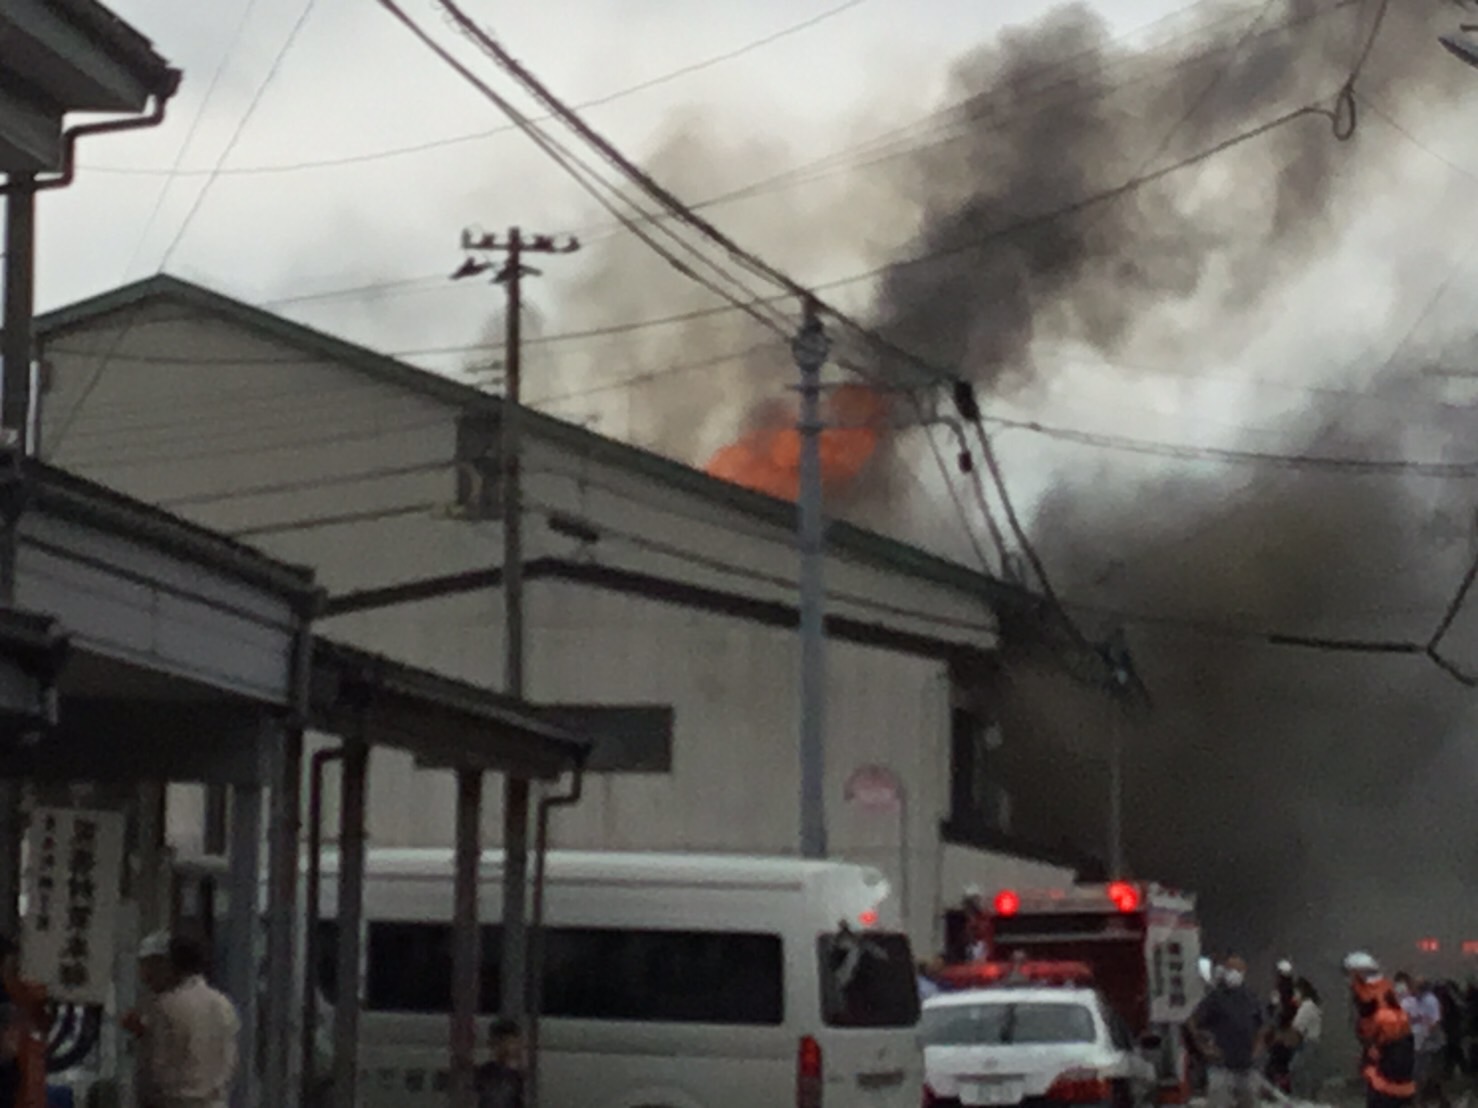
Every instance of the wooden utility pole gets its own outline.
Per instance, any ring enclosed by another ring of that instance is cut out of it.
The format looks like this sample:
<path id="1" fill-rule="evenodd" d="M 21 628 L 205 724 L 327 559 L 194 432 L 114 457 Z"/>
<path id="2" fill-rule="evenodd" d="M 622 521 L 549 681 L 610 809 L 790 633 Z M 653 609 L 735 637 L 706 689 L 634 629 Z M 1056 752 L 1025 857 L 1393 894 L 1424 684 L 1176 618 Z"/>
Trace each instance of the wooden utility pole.
<path id="1" fill-rule="evenodd" d="M 500 503 L 503 534 L 502 576 L 504 607 L 504 684 L 507 694 L 521 700 L 525 697 L 522 499 L 521 476 L 521 342 L 522 278 L 540 273 L 522 262 L 525 254 L 572 253 L 580 248 L 574 237 L 559 243 L 547 234 L 527 238 L 514 226 L 505 237 L 464 233 L 462 245 L 466 251 L 506 255 L 493 280 L 507 289 L 504 396 L 499 416 Z M 477 913 L 477 880 L 481 850 L 473 835 L 459 834 L 453 971 L 453 1108 L 473 1108 L 476 1037 L 475 1020 L 481 976 Z M 527 894 L 530 780 L 510 775 L 505 778 L 503 822 L 504 863 L 500 1009 L 505 1018 L 522 1019 L 527 1012 Z M 465 768 L 458 772 L 458 828 L 473 832 L 480 826 L 482 774 Z M 470 277 L 494 268 L 494 263 L 469 259 L 455 276 Z"/>

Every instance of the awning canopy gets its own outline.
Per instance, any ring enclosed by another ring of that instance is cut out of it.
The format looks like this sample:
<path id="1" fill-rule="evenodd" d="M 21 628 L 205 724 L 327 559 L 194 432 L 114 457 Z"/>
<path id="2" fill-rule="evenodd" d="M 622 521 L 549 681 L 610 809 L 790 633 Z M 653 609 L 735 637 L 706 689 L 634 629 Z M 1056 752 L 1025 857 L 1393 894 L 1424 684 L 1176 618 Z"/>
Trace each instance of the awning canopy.
<path id="1" fill-rule="evenodd" d="M 427 768 L 468 768 L 532 778 L 552 778 L 582 764 L 591 747 L 591 739 L 542 719 L 531 706 L 493 691 L 338 642 L 317 637 L 314 648 L 309 720 L 315 729 L 409 752 Z"/>

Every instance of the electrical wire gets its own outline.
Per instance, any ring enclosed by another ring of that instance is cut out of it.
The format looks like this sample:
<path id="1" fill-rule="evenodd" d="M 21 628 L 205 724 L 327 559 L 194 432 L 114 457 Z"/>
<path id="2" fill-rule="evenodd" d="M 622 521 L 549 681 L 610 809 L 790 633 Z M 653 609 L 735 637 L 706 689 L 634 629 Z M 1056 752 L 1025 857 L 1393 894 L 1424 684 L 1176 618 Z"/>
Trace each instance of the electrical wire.
<path id="1" fill-rule="evenodd" d="M 1019 120 L 1019 115 L 997 117 L 997 127 L 992 127 L 971 110 L 977 98 L 972 96 L 935 110 L 920 119 L 781 172 L 687 205 L 695 212 L 795 185 L 808 183 L 847 170 L 864 169 L 901 158 L 910 157 L 983 130 L 987 132 Z M 446 288 L 444 273 L 350 286 L 264 300 L 263 306 L 270 307 L 400 291 L 439 291 Z M 1276 34 L 1323 18 L 1366 0 L 1338 0 L 1329 7 L 1311 15 L 1304 15 L 1264 31 L 1257 36 Z M 597 241 L 602 233 L 624 228 L 617 220 L 576 227 L 573 232 L 584 241 Z M 1232 48 L 1219 47 L 1205 53 L 1176 63 L 1164 72 L 1200 63 Z M 930 142 L 917 142 L 921 129 L 938 116 L 944 119 L 923 134 L 945 132 L 946 138 Z M 1156 70 L 1148 76 L 1104 93 L 1088 93 L 1082 100 L 1111 95 L 1135 84 L 1163 74 Z M 1011 101 L 1019 105 L 1022 96 L 1012 87 Z M 1077 75 L 1045 90 L 1049 92 L 1076 79 Z M 498 129 L 499 133 L 516 129 L 513 124 Z M 898 136 L 906 141 L 889 143 L 890 136 Z M 818 175 L 806 173 L 818 167 L 824 171 Z M 1209 0 L 1200 0 L 1189 7 L 1199 7 Z M 671 219 L 669 215 L 656 215 L 655 220 Z M 847 157 L 859 153 L 867 160 Z M 1095 50 L 1087 50 L 1081 56 L 1093 55 Z"/>
<path id="2" fill-rule="evenodd" d="M 203 204 L 211 188 L 219 178 L 222 167 L 236 146 L 267 91 L 278 75 L 284 62 L 317 4 L 317 0 L 305 0 L 299 15 L 286 38 L 219 156 L 211 173 L 196 194 L 192 204 L 161 257 L 158 268 L 161 273 L 180 245 Z M 46 447 L 51 455 L 59 450 L 76 418 L 101 382 L 112 358 L 127 339 L 140 313 L 136 310 L 128 315 L 73 406 L 59 423 Z"/>
<path id="3" fill-rule="evenodd" d="M 1407 459 L 1375 459 L 1350 456 L 1331 456 L 1304 454 L 1285 454 L 1229 448 L 1177 444 L 1048 425 L 1034 420 L 1020 420 L 984 415 L 984 422 L 1007 428 L 1027 431 L 1051 438 L 1097 448 L 1189 461 L 1211 461 L 1271 467 L 1330 471 L 1353 475 L 1380 476 L 1408 475 L 1444 479 L 1470 479 L 1478 476 L 1478 461 L 1450 463 Z"/>
<path id="4" fill-rule="evenodd" d="M 541 81 L 471 19 L 454 0 L 432 0 L 464 35 L 484 50 L 515 81 L 624 176 L 677 219 L 719 246 L 735 263 L 804 301 L 815 302 L 818 308 L 866 338 L 878 348 L 900 357 L 931 377 L 936 384 L 960 381 L 958 371 L 934 366 L 819 298 L 818 290 L 836 286 L 835 281 L 808 288 L 737 243 L 689 207 L 627 157 L 558 98 Z M 1184 159 L 1053 212 L 1019 222 L 1011 232 L 1076 213 L 1103 202 L 1116 199 L 1153 182 L 1197 164 L 1303 116 L 1318 115 L 1330 119 L 1336 137 L 1346 137 L 1343 111 L 1310 104 L 1253 128 Z M 942 257 L 978 248 L 985 239 L 935 252 Z M 879 267 L 868 276 L 874 276 L 919 262 L 918 258 Z M 393 0 L 380 0 L 383 5 L 395 7 Z M 993 241 L 1006 231 L 988 236 Z"/>
<path id="5" fill-rule="evenodd" d="M 831 306 L 820 301 L 815 289 L 807 288 L 736 243 L 705 218 L 691 210 L 649 174 L 639 168 L 558 98 L 494 39 L 481 30 L 453 0 L 434 0 L 461 33 L 480 47 L 523 88 L 619 172 L 677 220 L 697 230 L 743 268 L 834 317 L 878 346 L 928 371 L 934 382 L 955 384 L 957 401 L 966 385 L 956 371 L 939 369 Z M 1116 198 L 1153 181 L 1193 165 L 1305 115 L 1320 114 L 1331 120 L 1336 137 L 1344 138 L 1341 112 L 1310 104 L 1178 162 L 1068 208 L 1066 214 L 1074 214 L 1092 204 Z M 996 464 L 993 475 L 1007 515 L 1039 577 L 1044 592 L 1071 628 L 1071 618 L 1059 604 L 1037 556 L 1018 521 Z M 978 428 L 985 451 L 991 451 L 983 428 Z M 380 1 L 394 12 L 398 10 L 392 0 Z M 897 266 L 884 266 L 879 272 L 889 272 Z"/>
<path id="6" fill-rule="evenodd" d="M 604 106 L 710 68 L 735 60 L 840 16 L 864 4 L 870 0 L 846 0 L 839 4 L 745 44 L 642 81 L 582 102 L 579 106 L 582 110 Z M 224 175 L 247 176 L 279 174 L 363 164 L 426 152 L 445 147 L 475 143 L 519 129 L 513 125 L 402 147 L 348 156 L 278 165 L 240 167 L 223 171 Z M 184 171 L 112 166 L 88 166 L 88 172 L 133 176 L 210 176 L 214 171 L 206 169 Z M 533 122 L 547 122 L 547 117 Z"/>
<path id="7" fill-rule="evenodd" d="M 393 0 L 378 0 L 430 50 L 509 117 L 532 140 L 606 210 L 677 271 L 743 311 L 757 322 L 780 335 L 786 334 L 773 316 L 767 315 L 757 298 L 742 300 L 700 273 L 659 243 L 627 215 L 620 211 L 602 191 L 597 177 L 564 148 L 546 135 L 523 113 L 479 78 L 428 34 Z M 628 204 L 640 210 L 630 199 L 624 198 Z"/>
<path id="8" fill-rule="evenodd" d="M 247 0 L 234 29 L 212 72 L 200 104 L 177 151 L 174 163 L 158 193 L 155 203 L 142 225 L 134 251 L 124 268 L 124 279 L 127 280 L 145 244 L 149 232 L 162 210 L 166 199 L 173 185 L 179 176 L 182 163 L 192 144 L 230 59 L 257 5 L 258 0 Z"/>

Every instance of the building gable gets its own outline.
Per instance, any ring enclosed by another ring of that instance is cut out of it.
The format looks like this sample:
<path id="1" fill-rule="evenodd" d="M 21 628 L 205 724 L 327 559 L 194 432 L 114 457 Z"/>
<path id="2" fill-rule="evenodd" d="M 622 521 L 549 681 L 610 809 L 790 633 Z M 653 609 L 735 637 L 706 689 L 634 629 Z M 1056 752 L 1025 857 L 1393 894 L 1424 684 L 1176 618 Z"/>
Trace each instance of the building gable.
<path id="1" fill-rule="evenodd" d="M 501 406 L 498 397 L 284 318 L 203 287 L 166 275 L 159 275 L 42 315 L 36 322 L 40 345 L 96 324 L 102 317 L 155 303 L 176 304 L 361 373 L 368 378 L 450 406 L 460 412 L 484 412 L 495 418 Z M 711 477 L 697 469 L 636 446 L 614 440 L 540 412 L 526 410 L 525 433 L 595 464 L 608 466 L 700 498 L 764 524 L 787 532 L 796 529 L 795 505 Z M 1041 600 L 1025 590 L 872 531 L 837 521 L 829 526 L 828 543 L 834 555 L 970 596 L 1000 612 L 1031 613 L 1039 610 Z"/>

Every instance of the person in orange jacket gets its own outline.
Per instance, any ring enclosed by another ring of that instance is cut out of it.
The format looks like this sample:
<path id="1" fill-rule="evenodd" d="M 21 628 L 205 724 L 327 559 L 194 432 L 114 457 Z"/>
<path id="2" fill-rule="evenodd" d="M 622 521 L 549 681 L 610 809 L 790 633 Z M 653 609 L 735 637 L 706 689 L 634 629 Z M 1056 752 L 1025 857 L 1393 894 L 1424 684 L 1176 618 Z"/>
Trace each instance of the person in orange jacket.
<path id="1" fill-rule="evenodd" d="M 1416 1055 L 1414 1038 L 1409 1020 L 1388 980 L 1384 977 L 1376 960 L 1369 953 L 1357 952 L 1346 957 L 1343 967 L 1349 976 L 1352 1000 L 1357 1012 L 1356 1032 L 1362 1049 L 1361 1074 L 1365 1084 L 1367 1108 L 1404 1108 L 1412 1102 L 1417 1091 L 1415 1079 Z"/>

